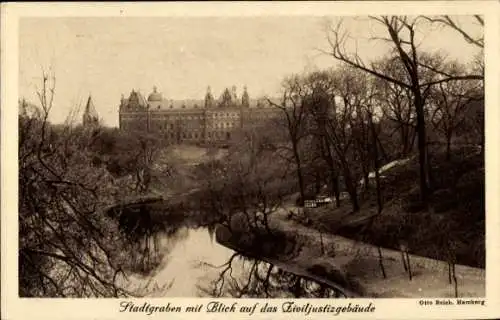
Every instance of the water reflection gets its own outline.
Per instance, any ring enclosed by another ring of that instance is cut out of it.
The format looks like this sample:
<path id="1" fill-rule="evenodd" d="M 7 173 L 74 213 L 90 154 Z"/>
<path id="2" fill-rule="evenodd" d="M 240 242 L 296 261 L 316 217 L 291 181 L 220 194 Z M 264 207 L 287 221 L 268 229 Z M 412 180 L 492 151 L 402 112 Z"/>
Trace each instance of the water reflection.
<path id="1" fill-rule="evenodd" d="M 273 265 L 266 262 L 248 258 L 235 252 L 228 261 L 222 266 L 217 267 L 220 271 L 217 279 L 212 280 L 210 285 L 205 287 L 198 288 L 212 297 L 258 298 L 322 298 L 341 297 L 341 293 L 323 285 L 285 271 Z M 233 270 L 238 267 L 240 270 Z"/>
<path id="2" fill-rule="evenodd" d="M 139 291 L 144 295 L 152 297 L 233 297 L 264 298 L 283 298 L 287 297 L 300 298 L 309 298 L 338 297 L 342 295 L 332 289 L 282 270 L 268 263 L 245 257 L 215 242 L 213 238 L 213 233 L 203 228 L 196 229 L 182 228 L 170 236 L 164 235 L 160 237 L 159 247 L 163 254 L 163 259 L 153 273 L 148 276 L 134 275 L 128 278 L 128 287 Z"/>

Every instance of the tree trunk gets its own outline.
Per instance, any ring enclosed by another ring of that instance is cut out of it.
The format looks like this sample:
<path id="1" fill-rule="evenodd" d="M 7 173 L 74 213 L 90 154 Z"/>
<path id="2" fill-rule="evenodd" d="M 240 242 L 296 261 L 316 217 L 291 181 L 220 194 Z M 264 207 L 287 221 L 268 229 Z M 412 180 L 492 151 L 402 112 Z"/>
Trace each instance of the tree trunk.
<path id="1" fill-rule="evenodd" d="M 455 271 L 455 263 L 453 263 L 452 268 L 452 274 L 454 285 L 454 287 L 455 297 L 458 298 L 458 286 L 457 279 Z"/>
<path id="2" fill-rule="evenodd" d="M 405 251 L 405 255 L 407 260 L 407 265 L 408 269 L 409 279 L 411 282 L 412 278 L 412 272 L 410 258 L 408 251 Z"/>
<path id="3" fill-rule="evenodd" d="M 336 207 L 340 207 L 340 197 L 339 182 L 339 178 L 337 173 L 337 169 L 332 158 L 331 151 L 327 141 L 323 136 L 321 140 L 322 144 L 320 146 L 321 150 L 321 154 L 323 158 L 327 164 L 329 168 L 329 173 L 330 177 L 328 185 L 329 185 L 331 195 L 335 196 L 336 202 Z"/>
<path id="4" fill-rule="evenodd" d="M 303 177 L 300 157 L 298 151 L 298 141 L 293 141 L 292 143 L 293 153 L 297 168 L 296 169 L 297 178 L 298 178 L 299 187 L 301 202 L 303 204 L 305 196 L 304 180 Z"/>
<path id="5" fill-rule="evenodd" d="M 446 151 L 446 159 L 448 162 L 451 158 L 451 137 L 449 137 L 447 138 Z"/>
<path id="6" fill-rule="evenodd" d="M 360 208 L 358 199 L 357 194 L 356 186 L 354 185 L 348 169 L 344 169 L 344 178 L 347 190 L 349 194 L 353 210 L 353 213 L 358 212 Z"/>
<path id="7" fill-rule="evenodd" d="M 315 194 L 319 194 L 321 191 L 322 180 L 319 174 L 319 172 L 318 172 L 315 177 Z"/>
<path id="8" fill-rule="evenodd" d="M 427 147 L 426 136 L 425 116 L 424 109 L 424 102 L 421 95 L 420 88 L 418 87 L 413 90 L 414 94 L 414 102 L 416 110 L 417 118 L 417 124 L 418 146 L 419 155 L 420 193 L 421 200 L 424 207 L 427 207 L 429 194 L 428 181 L 429 180 Z"/>
<path id="9" fill-rule="evenodd" d="M 427 150 L 427 174 L 428 180 L 427 178 L 428 183 L 428 187 L 427 185 L 428 191 L 428 195 L 431 195 L 434 187 L 435 186 L 435 182 L 433 174 L 432 165 L 432 159 L 429 152 Z"/>
<path id="10" fill-rule="evenodd" d="M 412 127 L 412 136 L 410 144 L 409 151 L 410 153 L 413 149 L 415 144 L 415 140 L 417 135 L 416 129 L 413 129 Z"/>
<path id="11" fill-rule="evenodd" d="M 410 146 L 409 129 L 410 128 L 403 124 L 401 124 L 400 134 L 401 136 L 402 149 L 401 156 L 404 157 L 410 152 Z"/>
<path id="12" fill-rule="evenodd" d="M 364 191 L 368 191 L 369 189 L 369 170 L 364 164 L 363 166 L 363 174 L 364 186 Z"/>
<path id="13" fill-rule="evenodd" d="M 451 267 L 452 269 L 452 264 L 449 260 L 448 263 L 448 276 L 449 284 L 452 284 L 452 274 Z"/>
<path id="14" fill-rule="evenodd" d="M 373 156 L 375 175 L 377 198 L 378 215 L 379 214 L 381 214 L 383 209 L 383 204 L 381 191 L 380 184 L 379 161 L 378 158 L 378 148 L 377 144 L 376 133 L 373 123 L 372 115 L 370 115 L 370 119 L 369 117 L 370 122 L 373 150 Z"/>
<path id="15" fill-rule="evenodd" d="M 376 136 L 376 139 L 378 147 L 379 148 L 378 151 L 380 151 L 382 158 L 387 162 L 389 162 L 389 157 L 388 157 L 386 152 L 378 136 Z"/>
<path id="16" fill-rule="evenodd" d="M 354 190 L 349 192 L 352 205 L 352 207 L 353 213 L 358 212 L 360 208 L 358 199 L 357 198 L 357 192 Z"/>
<path id="17" fill-rule="evenodd" d="M 325 252 L 322 233 L 320 230 L 320 238 L 321 254 L 324 255 L 325 253 Z"/>
<path id="18" fill-rule="evenodd" d="M 380 246 L 377 246 L 379 261 L 379 265 L 381 269 L 384 280 L 387 276 L 386 275 L 385 269 L 383 263 L 383 258 Z"/>
<path id="19" fill-rule="evenodd" d="M 336 203 L 336 207 L 339 208 L 340 206 L 340 197 L 339 178 L 337 175 L 333 175 L 331 183 L 332 183 L 332 188 L 333 194 L 335 197 Z"/>

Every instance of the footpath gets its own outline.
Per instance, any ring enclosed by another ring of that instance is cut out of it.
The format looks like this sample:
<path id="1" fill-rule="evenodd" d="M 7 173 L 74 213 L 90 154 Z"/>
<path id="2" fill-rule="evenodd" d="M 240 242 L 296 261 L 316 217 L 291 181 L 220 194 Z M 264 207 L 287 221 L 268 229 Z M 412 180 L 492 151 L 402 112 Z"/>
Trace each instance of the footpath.
<path id="1" fill-rule="evenodd" d="M 376 246 L 335 235 L 323 233 L 317 230 L 287 219 L 286 215 L 287 209 L 270 215 L 269 219 L 273 227 L 288 233 L 298 234 L 305 242 L 299 255 L 294 259 L 293 263 L 306 268 L 317 261 L 323 261 L 353 278 L 362 286 L 365 297 L 394 298 L 455 297 L 455 289 L 453 281 L 449 284 L 448 267 L 447 262 L 410 254 L 410 263 L 412 274 L 411 281 L 403 264 L 401 252 L 385 248 L 381 248 L 386 278 L 383 277 L 379 262 L 379 254 Z M 461 265 L 455 265 L 455 272 L 457 280 L 458 297 L 485 297 L 485 270 Z M 324 246 L 324 253 L 321 247 L 321 238 Z"/>

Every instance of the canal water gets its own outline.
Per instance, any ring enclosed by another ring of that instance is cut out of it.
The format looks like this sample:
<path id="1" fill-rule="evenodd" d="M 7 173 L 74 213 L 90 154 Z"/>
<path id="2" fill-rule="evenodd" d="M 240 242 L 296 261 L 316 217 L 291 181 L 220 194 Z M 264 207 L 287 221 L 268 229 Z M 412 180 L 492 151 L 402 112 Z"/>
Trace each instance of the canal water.
<path id="1" fill-rule="evenodd" d="M 142 295 L 150 297 L 242 297 L 255 298 L 274 297 L 279 298 L 294 297 L 298 298 L 303 297 L 317 298 L 322 297 L 338 297 L 337 293 L 332 289 L 283 271 L 265 262 L 245 257 L 217 243 L 214 236 L 205 228 L 194 229 L 183 227 L 171 236 L 162 235 L 159 242 L 160 251 L 164 254 L 160 264 L 152 273 L 147 276 L 135 274 L 128 277 L 128 287 Z"/>

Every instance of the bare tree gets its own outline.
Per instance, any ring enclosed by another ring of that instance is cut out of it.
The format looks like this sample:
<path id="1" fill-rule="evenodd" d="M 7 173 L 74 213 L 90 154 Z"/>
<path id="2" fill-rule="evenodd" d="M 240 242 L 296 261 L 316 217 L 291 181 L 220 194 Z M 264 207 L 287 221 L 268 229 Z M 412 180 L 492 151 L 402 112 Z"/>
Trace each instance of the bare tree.
<path id="1" fill-rule="evenodd" d="M 386 81 L 407 89 L 411 92 L 413 105 L 416 113 L 416 127 L 418 139 L 418 143 L 420 170 L 420 193 L 423 206 L 427 204 L 429 191 L 429 169 L 426 138 L 425 103 L 427 97 L 432 86 L 451 81 L 471 79 L 482 79 L 482 75 L 469 74 L 459 75 L 450 75 L 444 71 L 427 64 L 421 58 L 416 39 L 416 35 L 421 17 L 413 18 L 402 16 L 383 16 L 379 17 L 370 17 L 371 20 L 382 25 L 387 31 L 387 36 L 373 39 L 391 44 L 395 52 L 406 70 L 406 77 L 404 81 L 387 74 L 374 63 L 366 64 L 356 52 L 352 53 L 345 52 L 345 43 L 348 35 L 343 30 L 340 22 L 336 28 L 330 28 L 327 37 L 331 50 L 327 53 L 336 59 L 356 68 L 369 73 Z M 425 71 L 432 71 L 435 75 L 435 79 L 428 81 L 423 80 L 421 74 Z"/>
<path id="2" fill-rule="evenodd" d="M 470 30 L 466 30 L 465 28 L 461 26 L 458 20 L 448 15 L 442 15 L 435 17 L 423 17 L 427 20 L 432 23 L 439 24 L 452 29 L 460 34 L 465 40 L 467 42 L 477 47 L 484 48 L 484 37 L 482 33 L 480 36 L 474 36 Z M 476 23 L 483 29 L 484 27 L 484 19 L 479 15 L 474 15 L 473 18 Z"/>
<path id="3" fill-rule="evenodd" d="M 293 76 L 285 79 L 283 87 L 283 96 L 281 101 L 279 104 L 267 98 L 268 103 L 282 111 L 282 121 L 278 121 L 286 129 L 289 144 L 279 147 L 285 149 L 291 153 L 296 168 L 296 172 L 299 188 L 301 201 L 304 201 L 305 197 L 305 185 L 303 171 L 303 162 L 300 154 L 301 145 L 303 140 L 308 134 L 306 127 L 307 115 L 305 102 L 304 98 L 306 93 L 302 84 L 299 76 Z"/>
<path id="4" fill-rule="evenodd" d="M 239 230 L 233 230 L 235 225 L 240 230 L 247 230 L 249 234 L 260 234 L 262 230 L 272 233 L 269 224 L 269 215 L 273 214 L 282 205 L 284 196 L 291 193 L 290 181 L 288 171 L 287 160 L 276 157 L 275 150 L 269 148 L 268 134 L 259 134 L 251 128 L 234 138 L 239 142 L 229 149 L 229 156 L 222 160 L 216 160 L 199 166 L 197 174 L 201 182 L 199 203 L 200 209 L 210 211 L 210 215 L 216 216 L 215 220 L 237 234 Z"/>
<path id="5" fill-rule="evenodd" d="M 446 145 L 446 158 L 449 160 L 451 156 L 451 150 L 452 140 L 459 129 L 465 123 L 467 114 L 465 109 L 469 106 L 472 101 L 476 99 L 476 95 L 482 85 L 481 81 L 456 81 L 444 83 L 440 83 L 433 91 L 431 102 L 435 105 L 430 119 L 435 129 L 439 131 L 444 136 Z M 450 74 L 457 74 L 464 73 L 465 66 L 454 63 L 450 63 L 448 66 Z"/>
<path id="6" fill-rule="evenodd" d="M 116 297 L 131 294 L 118 283 L 126 263 L 121 254 L 128 252 L 115 222 L 103 215 L 101 210 L 120 196 L 120 189 L 103 167 L 92 167 L 91 154 L 87 146 L 92 137 L 93 132 L 78 130 L 66 125 L 59 126 L 53 125 L 48 121 L 55 93 L 55 77 L 44 72 L 41 88 L 38 93 L 40 106 L 35 113 L 22 113 L 19 118 L 19 286 L 20 296 L 72 297 Z"/>
<path id="7" fill-rule="evenodd" d="M 316 150 L 327 165 L 329 170 L 329 184 L 331 193 L 335 196 L 337 208 L 340 206 L 340 190 L 339 177 L 340 167 L 328 133 L 328 123 L 335 117 L 336 109 L 335 100 L 336 94 L 334 82 L 334 74 L 331 69 L 321 72 L 314 72 L 306 76 L 306 82 L 311 88 L 311 95 L 309 98 L 309 106 L 308 112 L 312 115 L 313 121 L 310 126 L 309 130 L 311 130 L 312 135 L 316 141 Z"/>
<path id="8" fill-rule="evenodd" d="M 367 136 L 368 132 L 362 110 L 366 102 L 366 84 L 360 74 L 350 67 L 336 70 L 334 84 L 334 95 L 332 99 L 334 113 L 325 118 L 326 130 L 329 145 L 333 150 L 343 177 L 345 186 L 350 197 L 354 212 L 358 211 L 360 207 L 358 196 L 358 179 L 360 175 L 367 179 L 369 169 L 367 149 Z M 360 171 L 365 173 L 359 174 Z"/>
<path id="9" fill-rule="evenodd" d="M 395 132 L 399 133 L 399 148 L 398 157 L 406 157 L 413 149 L 416 138 L 416 118 L 414 110 L 411 100 L 411 93 L 409 89 L 384 80 L 380 78 L 374 78 L 375 85 L 381 93 L 376 97 L 383 107 L 382 111 L 385 118 L 393 124 L 392 130 L 389 135 L 392 136 Z M 385 73 L 389 74 L 393 77 L 404 81 L 405 76 L 405 72 L 404 68 L 397 57 L 390 57 L 380 62 Z"/>
<path id="10" fill-rule="evenodd" d="M 365 74 L 351 67 L 345 67 L 334 71 L 314 72 L 304 75 L 303 83 L 308 116 L 311 120 L 308 124 L 308 129 L 316 143 L 315 146 L 328 165 L 332 176 L 333 192 L 338 200 L 338 173 L 341 173 L 353 207 L 353 211 L 359 210 L 358 191 L 358 177 L 362 175 L 366 187 L 368 187 L 368 176 L 372 166 L 371 154 L 370 127 L 365 108 L 373 104 L 374 90 Z"/>

